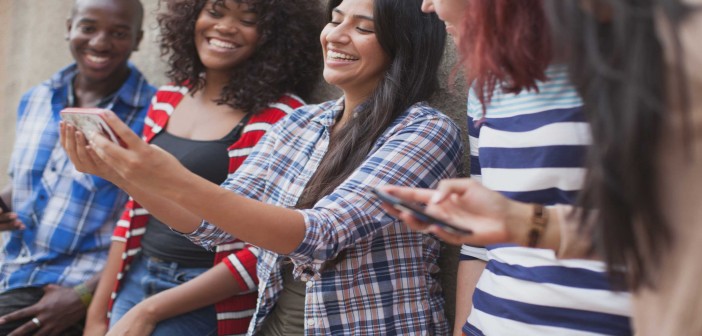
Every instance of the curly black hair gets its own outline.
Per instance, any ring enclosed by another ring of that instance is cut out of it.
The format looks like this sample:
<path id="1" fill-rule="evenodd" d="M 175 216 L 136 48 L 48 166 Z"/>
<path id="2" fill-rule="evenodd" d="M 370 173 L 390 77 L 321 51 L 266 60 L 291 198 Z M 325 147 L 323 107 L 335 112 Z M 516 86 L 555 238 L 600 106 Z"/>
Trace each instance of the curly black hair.
<path id="1" fill-rule="evenodd" d="M 320 72 L 322 64 L 321 49 L 319 38 L 323 23 L 321 9 L 317 1 L 303 0 L 228 0 L 249 5 L 257 15 L 257 29 L 260 37 L 259 44 L 254 54 L 232 71 L 229 81 L 216 103 L 225 104 L 249 113 L 255 113 L 264 109 L 271 103 L 276 101 L 285 93 L 293 93 L 305 99 L 309 96 Z M 203 88 L 206 79 L 200 75 L 205 69 L 198 55 L 194 40 L 195 23 L 208 1 L 222 6 L 227 0 L 166 0 L 167 10 L 159 14 L 157 18 L 160 28 L 160 47 L 162 56 L 166 56 L 169 69 L 166 74 L 173 83 L 190 83 L 191 94 Z"/>

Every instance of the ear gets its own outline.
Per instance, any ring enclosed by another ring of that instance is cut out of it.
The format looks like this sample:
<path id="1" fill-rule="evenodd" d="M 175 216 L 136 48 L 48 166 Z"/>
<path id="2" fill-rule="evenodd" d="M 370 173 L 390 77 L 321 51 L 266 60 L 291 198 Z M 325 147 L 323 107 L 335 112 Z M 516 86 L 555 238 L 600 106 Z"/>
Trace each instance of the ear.
<path id="1" fill-rule="evenodd" d="M 143 30 L 140 30 L 137 35 L 135 43 L 133 50 L 133 51 L 137 51 L 139 50 L 139 46 L 143 38 L 144 33 Z"/>
<path id="2" fill-rule="evenodd" d="M 67 31 L 66 32 L 65 39 L 68 40 L 69 38 L 70 33 L 72 29 L 72 25 L 73 21 L 72 18 L 68 18 L 66 21 L 66 27 Z"/>

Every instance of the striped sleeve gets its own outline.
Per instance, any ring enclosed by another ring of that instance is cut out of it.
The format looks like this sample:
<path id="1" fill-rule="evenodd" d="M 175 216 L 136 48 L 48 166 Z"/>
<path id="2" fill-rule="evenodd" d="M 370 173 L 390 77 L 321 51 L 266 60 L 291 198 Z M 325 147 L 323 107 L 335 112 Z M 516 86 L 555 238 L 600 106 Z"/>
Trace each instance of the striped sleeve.
<path id="1" fill-rule="evenodd" d="M 229 243 L 218 245 L 216 251 L 219 253 L 229 251 L 235 251 L 220 261 L 225 264 L 236 281 L 240 289 L 240 294 L 258 291 L 258 280 L 256 270 L 257 258 L 259 253 L 259 249 L 238 239 Z"/>

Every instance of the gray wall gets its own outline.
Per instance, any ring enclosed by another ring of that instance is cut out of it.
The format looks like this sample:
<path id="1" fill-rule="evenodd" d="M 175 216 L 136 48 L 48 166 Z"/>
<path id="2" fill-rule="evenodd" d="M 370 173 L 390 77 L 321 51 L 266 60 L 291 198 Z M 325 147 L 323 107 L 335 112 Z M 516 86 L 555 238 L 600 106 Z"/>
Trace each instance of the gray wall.
<path id="1" fill-rule="evenodd" d="M 14 137 L 14 128 L 16 108 L 21 95 L 31 87 L 46 79 L 61 67 L 72 61 L 64 38 L 66 34 L 66 22 L 72 1 L 68 0 L 0 0 L 0 185 L 7 183 L 7 166 Z M 165 83 L 164 66 L 159 57 L 159 51 L 155 41 L 157 31 L 154 18 L 154 14 L 158 0 L 142 0 L 146 8 L 145 37 L 138 52 L 133 54 L 132 59 L 155 86 Z M 442 71 L 442 82 L 444 86 L 439 95 L 433 100 L 432 104 L 454 118 L 460 126 L 465 127 L 465 88 L 459 84 L 453 89 L 447 89 L 448 77 L 455 60 L 454 50 L 450 47 Z M 453 317 L 453 302 L 455 283 L 455 270 L 457 250 L 455 247 L 446 247 L 444 263 L 444 286 L 447 298 L 447 314 Z M 316 102 L 336 97 L 336 91 L 320 82 L 315 98 Z"/>

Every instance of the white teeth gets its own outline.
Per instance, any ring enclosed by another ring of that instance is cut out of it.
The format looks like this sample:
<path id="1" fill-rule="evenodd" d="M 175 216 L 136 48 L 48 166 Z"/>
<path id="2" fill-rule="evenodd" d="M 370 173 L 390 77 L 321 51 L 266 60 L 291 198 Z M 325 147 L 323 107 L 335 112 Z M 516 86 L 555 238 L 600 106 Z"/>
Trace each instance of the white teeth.
<path id="1" fill-rule="evenodd" d="M 236 47 L 234 44 L 213 38 L 209 40 L 209 44 L 214 46 L 217 47 L 228 49 L 235 49 Z"/>
<path id="2" fill-rule="evenodd" d="M 350 55 L 330 50 L 330 51 L 327 52 L 327 58 L 335 60 L 339 60 L 352 61 L 358 60 L 358 58 Z"/>
<path id="3" fill-rule="evenodd" d="M 107 57 L 102 57 L 91 55 L 86 55 L 86 58 L 91 62 L 95 63 L 99 63 L 99 64 L 107 62 L 110 59 Z"/>

